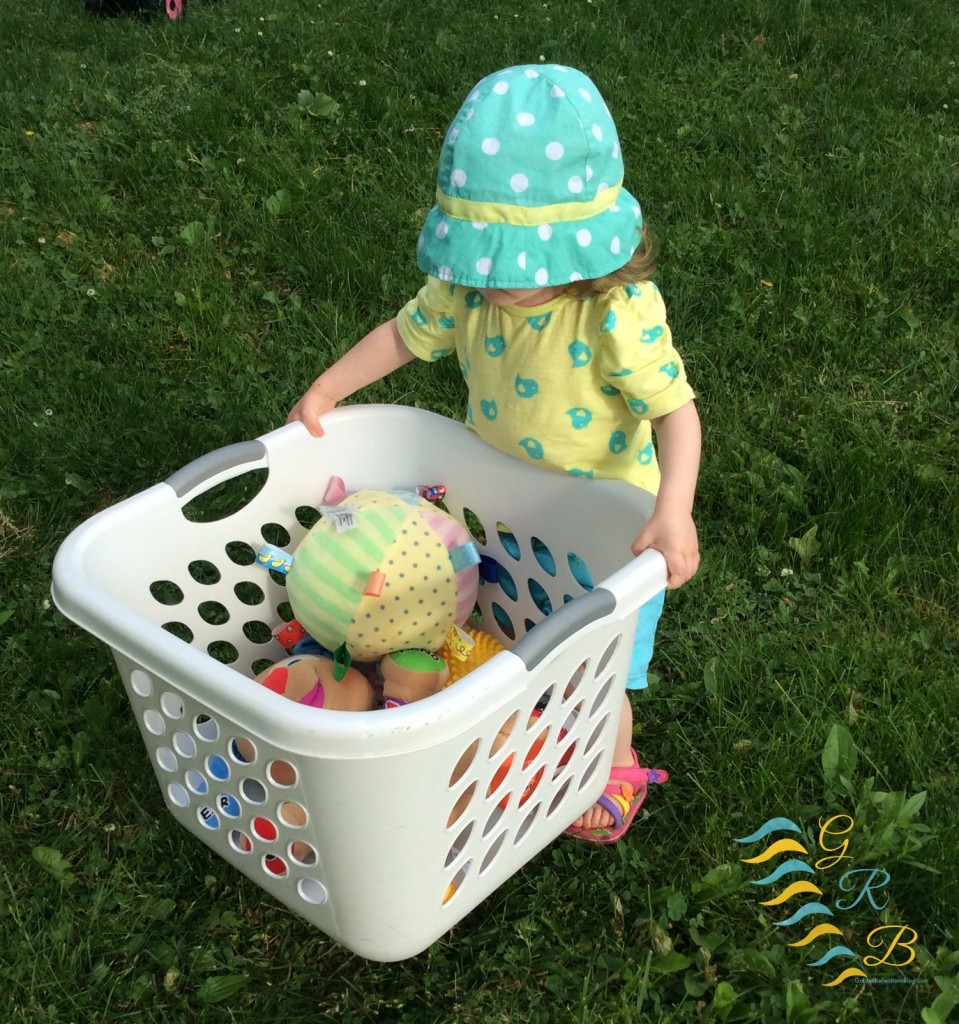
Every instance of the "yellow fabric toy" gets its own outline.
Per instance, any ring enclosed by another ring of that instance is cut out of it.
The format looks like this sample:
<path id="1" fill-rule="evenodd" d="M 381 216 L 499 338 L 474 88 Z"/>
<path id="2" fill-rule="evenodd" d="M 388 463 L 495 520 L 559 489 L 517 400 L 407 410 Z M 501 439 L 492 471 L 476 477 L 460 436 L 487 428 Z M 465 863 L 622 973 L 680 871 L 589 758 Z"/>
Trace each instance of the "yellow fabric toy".
<path id="1" fill-rule="evenodd" d="M 490 635 L 478 629 L 464 629 L 474 643 L 463 655 L 466 645 L 452 644 L 449 637 L 438 653 L 446 662 L 449 668 L 449 676 L 446 686 L 451 685 L 490 659 L 496 654 L 505 649 L 503 644 Z"/>

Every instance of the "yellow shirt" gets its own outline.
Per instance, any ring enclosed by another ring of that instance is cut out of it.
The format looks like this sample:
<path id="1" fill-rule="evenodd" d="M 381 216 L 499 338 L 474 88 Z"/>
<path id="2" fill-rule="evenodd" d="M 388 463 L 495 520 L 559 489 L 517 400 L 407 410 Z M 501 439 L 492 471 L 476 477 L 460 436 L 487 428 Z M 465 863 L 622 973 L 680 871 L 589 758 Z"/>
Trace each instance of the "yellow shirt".
<path id="1" fill-rule="evenodd" d="M 456 352 L 468 391 L 466 423 L 486 441 L 504 452 L 574 475 L 627 480 L 654 493 L 659 489 L 659 474 L 649 421 L 678 409 L 693 398 L 680 357 L 674 349 L 660 292 L 652 282 L 618 287 L 600 297 L 583 300 L 564 295 L 538 307 L 493 306 L 478 291 L 431 278 L 398 315 L 397 326 L 405 345 L 419 358 L 433 361 Z"/>

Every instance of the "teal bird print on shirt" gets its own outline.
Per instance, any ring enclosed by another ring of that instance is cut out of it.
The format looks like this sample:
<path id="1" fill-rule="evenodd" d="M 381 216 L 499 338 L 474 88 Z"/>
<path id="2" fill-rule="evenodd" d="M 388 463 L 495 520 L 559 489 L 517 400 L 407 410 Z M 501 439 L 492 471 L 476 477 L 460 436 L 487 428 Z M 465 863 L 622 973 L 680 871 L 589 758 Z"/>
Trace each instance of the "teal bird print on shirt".
<path id="1" fill-rule="evenodd" d="M 502 355 L 506 349 L 506 342 L 502 335 L 490 337 L 488 335 L 485 340 L 485 348 L 486 354 L 492 358 L 496 358 Z"/>
<path id="2" fill-rule="evenodd" d="M 532 329 L 536 331 L 543 331 L 548 325 L 552 318 L 552 312 L 542 314 L 538 314 L 527 318 L 527 322 Z"/>
<path id="3" fill-rule="evenodd" d="M 531 459 L 540 460 L 544 458 L 544 450 L 541 442 L 531 437 L 527 437 L 520 440 L 518 443 L 524 450 Z"/>
<path id="4" fill-rule="evenodd" d="M 568 347 L 568 351 L 572 359 L 572 364 L 574 368 L 578 368 L 588 365 L 592 358 L 592 352 L 589 346 L 585 343 L 579 340 L 574 340 Z"/>
<path id="5" fill-rule="evenodd" d="M 644 344 L 652 344 L 663 335 L 664 329 L 662 325 L 658 325 L 654 327 L 645 329 L 641 332 L 640 341 Z"/>
<path id="6" fill-rule="evenodd" d="M 665 364 L 659 368 L 659 372 L 666 374 L 669 377 L 673 379 L 677 378 L 679 374 L 678 364 L 674 361 L 670 361 L 669 363 Z"/>
<path id="7" fill-rule="evenodd" d="M 607 383 L 601 386 L 600 391 L 605 395 L 609 397 L 615 397 L 621 394 L 621 391 L 613 385 Z"/>
<path id="8" fill-rule="evenodd" d="M 608 333 L 614 330 L 616 325 L 617 320 L 615 312 L 613 310 L 609 310 L 603 320 L 599 328 L 601 332 Z"/>
<path id="9" fill-rule="evenodd" d="M 497 404 L 495 400 L 481 400 L 481 409 L 482 413 L 486 419 L 492 422 L 497 418 L 498 412 Z"/>
<path id="10" fill-rule="evenodd" d="M 616 454 L 622 453 L 626 448 L 628 443 L 626 433 L 620 430 L 616 430 L 610 436 L 608 446 L 611 453 Z"/>
<path id="11" fill-rule="evenodd" d="M 627 405 L 634 414 L 639 415 L 645 415 L 648 411 L 648 403 L 640 398 L 627 399 Z"/>
<path id="12" fill-rule="evenodd" d="M 473 309 L 478 308 L 484 301 L 483 297 L 477 290 L 470 290 L 464 297 L 464 303 L 468 308 Z"/>
<path id="13" fill-rule="evenodd" d="M 414 312 L 410 314 L 410 318 L 415 325 L 419 327 L 424 327 L 428 323 L 426 316 L 418 306 Z"/>
<path id="14" fill-rule="evenodd" d="M 529 378 L 524 378 L 517 374 L 514 382 L 514 386 L 517 394 L 522 398 L 531 398 L 539 393 L 539 384 L 535 379 Z"/>
<path id="15" fill-rule="evenodd" d="M 566 413 L 570 418 L 571 424 L 574 429 L 579 430 L 583 429 L 588 426 L 592 419 L 592 412 L 586 408 L 578 407 L 567 409 Z"/>
<path id="16" fill-rule="evenodd" d="M 637 460 L 641 465 L 649 465 L 652 463 L 654 456 L 654 451 L 652 442 L 650 442 L 638 453 Z"/>
<path id="17" fill-rule="evenodd" d="M 450 316 L 444 316 L 439 318 L 438 322 L 441 328 L 449 330 L 455 328 L 455 318 Z"/>
<path id="18" fill-rule="evenodd" d="M 642 290 L 640 286 L 635 284 L 629 284 L 625 286 L 625 293 L 628 299 L 640 296 L 642 294 Z"/>

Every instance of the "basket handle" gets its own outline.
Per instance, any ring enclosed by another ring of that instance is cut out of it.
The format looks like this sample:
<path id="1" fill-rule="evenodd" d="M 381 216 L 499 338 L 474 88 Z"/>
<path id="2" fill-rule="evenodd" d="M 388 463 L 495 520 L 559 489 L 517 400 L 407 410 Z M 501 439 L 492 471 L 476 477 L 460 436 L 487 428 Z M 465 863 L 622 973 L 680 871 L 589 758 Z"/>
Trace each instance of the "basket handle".
<path id="1" fill-rule="evenodd" d="M 562 606 L 542 621 L 510 648 L 511 652 L 519 657 L 530 671 L 537 667 L 541 661 L 559 645 L 589 624 L 612 613 L 616 606 L 616 597 L 608 590 L 598 587 L 591 591 Z"/>
<path id="2" fill-rule="evenodd" d="M 203 455 L 175 472 L 165 481 L 185 504 L 214 485 L 266 465 L 268 452 L 265 444 L 258 438 L 228 445 Z"/>

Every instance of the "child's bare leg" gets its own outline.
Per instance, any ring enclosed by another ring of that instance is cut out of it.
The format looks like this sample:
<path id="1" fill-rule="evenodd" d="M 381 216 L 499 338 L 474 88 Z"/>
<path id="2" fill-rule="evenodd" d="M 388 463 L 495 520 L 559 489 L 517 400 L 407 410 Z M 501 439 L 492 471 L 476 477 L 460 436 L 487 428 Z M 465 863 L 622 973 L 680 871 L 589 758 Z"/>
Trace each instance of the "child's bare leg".
<path id="1" fill-rule="evenodd" d="M 631 754 L 633 722 L 632 707 L 628 697 L 624 695 L 622 708 L 612 760 L 612 767 L 631 766 L 633 762 Z M 572 823 L 572 827 L 589 830 L 611 827 L 614 823 L 612 815 L 600 805 L 594 804 L 585 814 Z"/>

